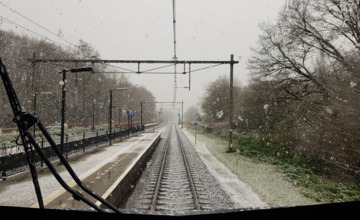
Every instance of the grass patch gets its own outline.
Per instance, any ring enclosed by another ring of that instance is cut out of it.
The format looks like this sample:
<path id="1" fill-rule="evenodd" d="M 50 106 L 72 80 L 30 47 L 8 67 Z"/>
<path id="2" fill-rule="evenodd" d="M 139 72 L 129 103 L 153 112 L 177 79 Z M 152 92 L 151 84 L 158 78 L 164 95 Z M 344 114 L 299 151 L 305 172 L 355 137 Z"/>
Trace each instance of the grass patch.
<path id="1" fill-rule="evenodd" d="M 331 203 L 335 202 L 360 201 L 360 188 L 354 184 L 344 185 L 332 182 L 313 173 L 316 168 L 316 162 L 310 157 L 300 152 L 285 149 L 282 147 L 272 144 L 268 142 L 266 143 L 258 138 L 251 136 L 241 135 L 241 134 L 237 136 L 237 143 L 235 147 L 239 152 L 260 162 L 264 162 L 277 165 L 279 170 L 281 170 L 286 176 L 289 181 L 296 186 L 304 188 L 303 194 L 310 198 L 314 199 L 319 202 Z"/>
<path id="2" fill-rule="evenodd" d="M 331 203 L 335 202 L 360 201 L 360 189 L 356 184 L 344 185 L 332 182 L 327 179 L 317 175 L 313 172 L 316 168 L 316 162 L 310 157 L 302 153 L 273 144 L 265 141 L 255 134 L 241 134 L 233 133 L 233 147 L 242 157 L 251 159 L 253 163 L 273 165 L 276 171 L 282 173 L 287 182 L 298 189 L 303 196 L 318 203 Z M 233 154 L 225 153 L 227 147 L 228 141 L 225 134 L 217 135 L 198 130 L 199 137 L 201 141 L 205 141 L 209 150 L 217 157 L 219 161 L 223 163 L 235 173 L 239 173 L 238 169 L 243 169 L 245 165 L 239 166 L 239 160 L 232 159 Z M 249 170 L 250 173 L 245 182 L 253 187 L 259 187 L 258 191 L 261 191 L 263 186 L 256 186 L 257 176 L 255 172 L 261 172 L 257 170 Z M 280 202 L 281 198 L 277 198 L 267 195 L 274 204 L 284 204 Z M 271 193 L 280 193 L 275 189 L 265 188 L 270 191 L 275 190 Z M 277 180 L 269 177 L 269 180 L 262 180 L 268 182 Z M 244 181 L 244 173 L 241 173 L 240 179 Z M 292 205 L 300 205 L 295 202 L 288 201 Z M 303 200 L 298 203 L 308 203 Z M 261 175 L 268 175 L 265 171 Z M 274 185 L 273 187 L 277 188 L 282 187 Z M 265 195 L 267 192 L 260 192 Z M 273 172 L 268 170 L 266 172 Z"/>
<path id="3" fill-rule="evenodd" d="M 226 153 L 228 146 L 228 141 L 218 138 L 212 134 L 198 132 L 197 136 L 199 141 L 205 144 L 208 150 L 233 173 L 238 176 L 239 180 L 245 183 L 267 203 L 272 207 L 306 205 L 316 204 L 317 202 L 312 199 L 307 198 L 301 194 L 298 188 L 292 185 L 285 179 L 285 175 L 277 170 L 276 166 L 261 162 L 248 157 L 244 156 L 237 152 L 231 153 Z"/>

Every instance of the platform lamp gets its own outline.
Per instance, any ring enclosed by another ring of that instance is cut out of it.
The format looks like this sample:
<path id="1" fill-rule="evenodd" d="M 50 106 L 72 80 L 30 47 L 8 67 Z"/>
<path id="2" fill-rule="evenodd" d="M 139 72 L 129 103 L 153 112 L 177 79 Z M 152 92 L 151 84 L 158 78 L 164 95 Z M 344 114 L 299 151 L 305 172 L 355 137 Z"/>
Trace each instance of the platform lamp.
<path id="1" fill-rule="evenodd" d="M 65 91 L 66 83 L 66 73 L 69 72 L 73 73 L 82 72 L 94 72 L 93 68 L 91 67 L 86 67 L 82 68 L 66 69 L 64 69 L 58 73 L 63 75 L 61 83 L 62 87 L 62 99 L 61 118 L 61 130 L 60 149 L 62 155 L 64 152 L 64 133 L 65 115 L 65 105 L 66 89 Z"/>

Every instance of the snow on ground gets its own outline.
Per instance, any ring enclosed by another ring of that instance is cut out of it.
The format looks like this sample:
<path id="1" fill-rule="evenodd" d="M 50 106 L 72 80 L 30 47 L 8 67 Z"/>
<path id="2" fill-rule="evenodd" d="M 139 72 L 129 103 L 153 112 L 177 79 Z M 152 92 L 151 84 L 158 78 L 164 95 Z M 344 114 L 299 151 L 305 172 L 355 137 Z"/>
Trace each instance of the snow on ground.
<path id="1" fill-rule="evenodd" d="M 6 206 L 29 207 L 37 203 L 37 200 L 32 180 L 29 173 L 12 177 L 5 181 L 0 181 L 0 206 Z M 87 154 L 75 160 L 69 160 L 70 165 L 74 171 L 79 177 L 100 164 L 117 154 L 131 151 L 134 141 L 130 141 L 128 138 L 118 143 L 115 143 L 111 146 L 99 148 L 99 151 Z M 42 195 L 44 198 L 62 187 L 57 181 L 53 175 L 48 172 L 44 172 L 38 171 L 38 177 Z M 68 172 L 63 168 L 58 170 L 59 166 L 55 166 L 59 174 L 67 183 L 73 180 Z M 144 133 L 137 136 L 132 138 L 136 140 Z"/>
<path id="2" fill-rule="evenodd" d="M 200 157 L 207 166 L 211 174 L 216 177 L 226 193 L 230 196 L 234 203 L 235 207 L 240 209 L 244 207 L 254 207 L 252 208 L 268 207 L 267 203 L 263 202 L 257 194 L 253 192 L 251 188 L 241 181 L 226 167 L 220 162 L 209 152 L 204 143 L 197 140 L 195 146 L 195 139 L 193 135 L 189 133 L 185 128 L 183 130 L 185 134 L 194 146 Z"/>
<path id="3" fill-rule="evenodd" d="M 236 207 L 240 208 L 247 207 L 268 207 L 268 204 L 262 201 L 246 184 L 241 181 L 209 152 L 204 144 L 198 141 L 197 142 L 195 148 L 203 161 L 208 167 L 213 176 L 217 178 L 220 184 L 233 200 Z M 26 178 L 20 178 L 20 177 L 0 182 L 0 206 L 9 206 L 28 207 L 37 203 L 35 192 L 29 173 Z M 86 172 L 98 164 L 110 157 L 119 152 L 119 148 L 117 144 L 104 148 L 96 153 L 92 153 L 70 163 L 75 173 L 79 176 Z M 39 181 L 43 198 L 62 187 L 60 185 L 52 175 L 48 173 L 39 173 Z M 63 177 L 65 181 L 70 181 L 72 180 L 69 174 L 65 171 L 58 170 L 59 174 Z M 194 142 L 194 137 L 185 129 L 183 129 L 186 135 L 193 144 Z"/>

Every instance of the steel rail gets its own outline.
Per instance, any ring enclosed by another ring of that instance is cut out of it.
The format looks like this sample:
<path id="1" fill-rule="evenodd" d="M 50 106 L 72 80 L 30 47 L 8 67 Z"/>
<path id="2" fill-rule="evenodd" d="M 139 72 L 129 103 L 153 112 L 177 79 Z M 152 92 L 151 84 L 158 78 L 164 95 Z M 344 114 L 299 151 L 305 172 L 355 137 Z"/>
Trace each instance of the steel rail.
<path id="1" fill-rule="evenodd" d="M 190 164 L 186 156 L 186 155 L 182 141 L 180 136 L 178 130 L 174 124 L 172 124 L 169 130 L 169 134 L 168 134 L 164 152 L 162 156 L 161 164 L 160 167 L 156 181 L 155 188 L 150 206 L 150 210 L 152 211 L 156 211 L 157 204 L 158 202 L 159 194 L 161 187 L 162 181 L 168 154 L 168 150 L 170 145 L 170 138 L 172 134 L 176 134 L 181 152 L 182 157 L 185 168 L 187 178 L 189 183 L 190 189 L 189 189 L 192 195 L 192 199 L 194 204 L 194 209 L 199 210 L 201 210 L 201 208 L 195 185 L 193 179 L 192 174 L 191 176 Z"/>
<path id="2" fill-rule="evenodd" d="M 193 178 L 191 174 L 190 165 L 188 160 L 186 156 L 185 150 L 179 134 L 178 128 L 176 126 L 175 128 L 176 134 L 179 141 L 179 143 L 181 151 L 185 166 L 191 190 L 191 194 L 192 192 L 195 208 L 196 210 L 200 210 L 201 208 L 195 185 L 194 184 Z"/>
<path id="3" fill-rule="evenodd" d="M 165 148 L 164 154 L 163 155 L 161 164 L 158 177 L 157 179 L 155 188 L 152 201 L 150 205 L 150 210 L 153 211 L 156 209 L 157 202 L 158 200 L 158 196 L 160 191 L 161 183 L 162 178 L 164 173 L 166 160 L 169 146 L 170 145 L 170 141 L 171 131 L 172 127 L 171 126 L 170 130 L 169 134 L 168 134 L 166 143 Z"/>

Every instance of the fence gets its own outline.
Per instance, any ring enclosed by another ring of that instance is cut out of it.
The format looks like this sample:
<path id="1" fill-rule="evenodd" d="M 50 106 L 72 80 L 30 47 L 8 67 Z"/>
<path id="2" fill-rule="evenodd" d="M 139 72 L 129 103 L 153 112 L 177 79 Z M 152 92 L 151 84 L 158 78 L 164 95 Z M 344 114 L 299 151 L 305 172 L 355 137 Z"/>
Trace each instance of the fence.
<path id="1" fill-rule="evenodd" d="M 63 155 L 67 158 L 82 152 L 83 153 L 87 150 L 106 145 L 110 140 L 109 130 L 102 131 L 98 131 L 89 133 L 83 133 L 82 135 L 66 136 L 64 145 L 63 149 Z M 28 169 L 28 164 L 25 153 L 22 146 L 18 145 L 11 146 L 1 146 L 0 167 L 1 175 L 4 181 L 7 176 L 10 176 Z M 111 140 L 116 141 L 124 137 L 128 137 L 132 134 L 134 134 L 144 130 L 146 126 L 142 125 L 143 126 L 136 126 L 124 129 L 123 128 L 113 129 L 111 133 Z M 48 159 L 52 162 L 58 161 L 58 158 L 53 150 L 47 142 L 42 138 L 38 143 L 44 153 Z M 35 150 L 33 152 L 33 160 L 37 166 L 43 167 L 43 162 Z M 57 143 L 56 147 L 60 150 L 60 145 L 58 140 L 55 140 L 55 143 Z"/>

